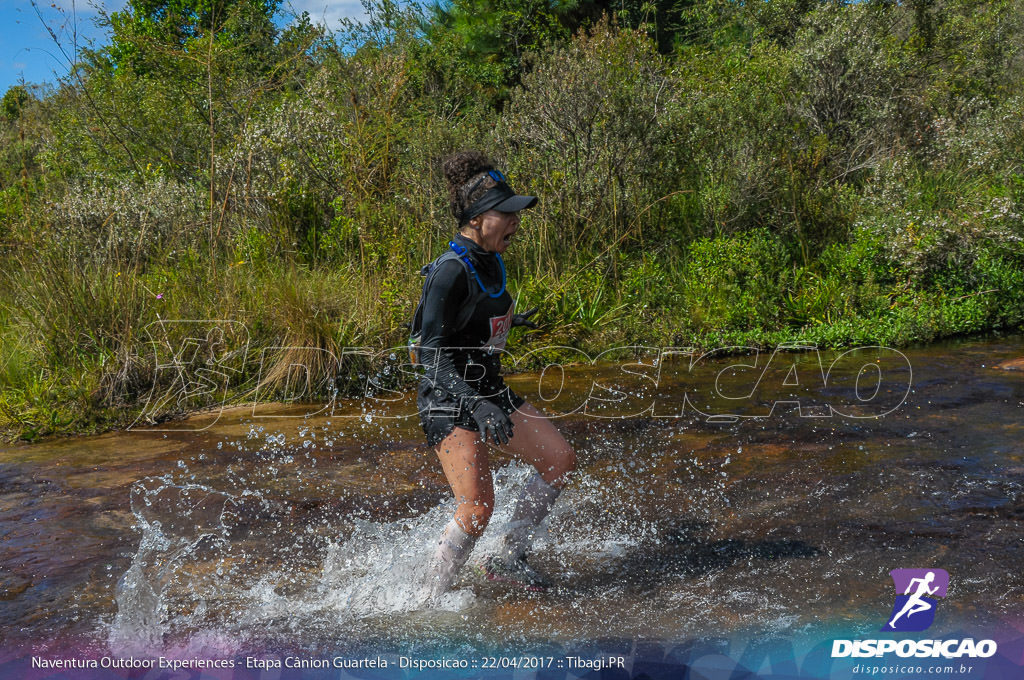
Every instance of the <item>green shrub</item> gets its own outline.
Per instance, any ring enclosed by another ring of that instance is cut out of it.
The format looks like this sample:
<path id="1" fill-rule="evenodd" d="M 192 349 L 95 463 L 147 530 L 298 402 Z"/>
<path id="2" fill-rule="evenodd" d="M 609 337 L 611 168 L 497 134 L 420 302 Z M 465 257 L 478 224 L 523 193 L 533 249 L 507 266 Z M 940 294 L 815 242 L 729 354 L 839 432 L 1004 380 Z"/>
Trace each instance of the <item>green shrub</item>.
<path id="1" fill-rule="evenodd" d="M 773 329 L 785 320 L 782 303 L 791 265 L 791 260 L 781 240 L 763 229 L 732 236 L 696 240 L 689 248 L 683 271 L 681 287 L 682 301 L 695 329 L 710 328 L 729 330 Z"/>

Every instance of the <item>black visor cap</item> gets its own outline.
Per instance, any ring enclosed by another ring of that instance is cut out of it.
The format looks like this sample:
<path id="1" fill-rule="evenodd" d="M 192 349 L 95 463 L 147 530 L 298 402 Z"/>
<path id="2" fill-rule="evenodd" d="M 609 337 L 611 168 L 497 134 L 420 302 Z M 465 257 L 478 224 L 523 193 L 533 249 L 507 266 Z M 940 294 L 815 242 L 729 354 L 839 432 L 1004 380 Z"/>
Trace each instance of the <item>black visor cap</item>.
<path id="1" fill-rule="evenodd" d="M 531 196 L 517 195 L 506 183 L 502 182 L 494 186 L 467 208 L 461 220 L 463 224 L 475 217 L 487 211 L 492 209 L 508 213 L 512 213 L 529 208 L 537 203 L 537 197 Z"/>
<path id="2" fill-rule="evenodd" d="M 536 204 L 538 200 L 536 196 L 520 195 L 515 195 L 494 206 L 493 209 L 501 212 L 512 213 L 531 208 Z"/>

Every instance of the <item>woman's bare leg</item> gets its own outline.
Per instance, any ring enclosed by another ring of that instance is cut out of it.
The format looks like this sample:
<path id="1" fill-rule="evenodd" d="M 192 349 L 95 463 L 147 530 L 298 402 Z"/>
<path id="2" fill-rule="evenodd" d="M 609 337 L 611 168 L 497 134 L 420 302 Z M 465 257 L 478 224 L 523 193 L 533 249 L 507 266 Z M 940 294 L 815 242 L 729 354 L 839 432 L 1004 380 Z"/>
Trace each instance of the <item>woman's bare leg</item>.
<path id="1" fill-rule="evenodd" d="M 541 412 L 525 402 L 513 416 L 514 436 L 505 448 L 521 459 L 531 464 L 537 471 L 521 492 L 499 550 L 492 561 L 492 566 L 524 584 L 545 586 L 546 580 L 526 565 L 524 558 L 538 526 L 548 514 L 575 467 L 575 452 L 561 434 Z"/>
<path id="2" fill-rule="evenodd" d="M 442 532 L 428 574 L 427 588 L 431 597 L 437 597 L 450 589 L 469 556 L 477 539 L 486 527 L 493 511 L 494 497 L 487 447 L 478 441 L 477 434 L 461 428 L 456 428 L 435 448 L 458 505 L 454 515 Z"/>
<path id="3" fill-rule="evenodd" d="M 514 436 L 503 449 L 513 454 L 536 469 L 546 483 L 560 490 L 567 482 L 571 472 L 575 469 L 576 457 L 574 450 L 545 415 L 529 403 L 524 403 L 511 417 L 514 427 Z"/>
<path id="4" fill-rule="evenodd" d="M 453 493 L 457 504 L 455 519 L 464 531 L 473 536 L 479 537 L 486 527 L 493 511 L 494 493 L 487 447 L 479 439 L 479 433 L 457 427 L 436 447 L 436 452 Z"/>

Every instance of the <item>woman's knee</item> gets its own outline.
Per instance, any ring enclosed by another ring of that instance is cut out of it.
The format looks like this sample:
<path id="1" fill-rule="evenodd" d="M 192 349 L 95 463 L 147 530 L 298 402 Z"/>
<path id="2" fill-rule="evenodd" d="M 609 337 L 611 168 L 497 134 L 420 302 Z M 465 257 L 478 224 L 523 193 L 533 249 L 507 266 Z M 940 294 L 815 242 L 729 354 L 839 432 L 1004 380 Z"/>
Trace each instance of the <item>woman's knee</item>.
<path id="1" fill-rule="evenodd" d="M 480 536 L 487 527 L 493 511 L 493 497 L 489 501 L 485 499 L 477 499 L 460 503 L 456 509 L 455 518 L 465 532 L 473 536 Z"/>
<path id="2" fill-rule="evenodd" d="M 549 459 L 547 469 L 539 470 L 542 477 L 548 484 L 560 488 L 567 484 L 572 473 L 576 468 L 576 455 L 574 450 L 567 442 L 563 442 L 563 446 L 559 447 Z"/>

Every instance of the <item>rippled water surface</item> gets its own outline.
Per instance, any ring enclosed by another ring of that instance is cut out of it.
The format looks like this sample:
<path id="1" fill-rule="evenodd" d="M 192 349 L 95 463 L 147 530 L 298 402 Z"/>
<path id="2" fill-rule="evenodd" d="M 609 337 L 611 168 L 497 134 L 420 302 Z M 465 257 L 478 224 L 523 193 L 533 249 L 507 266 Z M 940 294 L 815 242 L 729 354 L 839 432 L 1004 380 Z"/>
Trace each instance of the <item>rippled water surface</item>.
<path id="1" fill-rule="evenodd" d="M 855 630 L 876 630 L 892 605 L 891 568 L 936 566 L 951 573 L 951 589 L 941 610 L 942 626 L 1021 625 L 1024 498 L 1024 374 L 1012 360 L 1024 357 L 1024 341 L 1018 338 L 891 352 L 711 356 L 691 366 L 688 358 L 624 353 L 601 365 L 513 376 L 508 383 L 552 414 L 581 457 L 579 474 L 556 506 L 532 561 L 558 585 L 546 594 L 530 594 L 489 583 L 467 568 L 457 590 L 435 606 L 423 607 L 414 584 L 452 507 L 448 487 L 415 419 L 397 417 L 413 408 L 411 395 L 387 408 L 365 400 L 325 405 L 240 408 L 151 429 L 48 442 L 0 451 L 0 625 L 8 645 L 27 640 L 42 648 L 71 638 L 113 652 L 175 651 L 235 653 L 256 649 L 335 650 L 445 644 L 474 646 L 564 643 L 616 638 L 678 640 L 708 632 L 795 633 L 826 621 Z M 492 547 L 528 471 L 514 462 L 497 471 L 497 512 L 476 556 Z"/>

